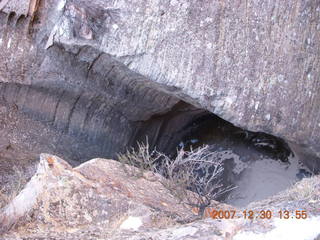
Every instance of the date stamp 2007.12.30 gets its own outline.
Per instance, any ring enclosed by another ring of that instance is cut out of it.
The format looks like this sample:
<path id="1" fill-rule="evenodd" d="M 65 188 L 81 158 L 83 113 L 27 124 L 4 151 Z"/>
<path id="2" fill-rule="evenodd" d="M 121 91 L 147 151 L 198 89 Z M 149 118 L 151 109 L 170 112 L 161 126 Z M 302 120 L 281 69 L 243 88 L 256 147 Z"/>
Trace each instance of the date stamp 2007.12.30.
<path id="1" fill-rule="evenodd" d="M 271 219 L 275 217 L 277 218 L 284 219 L 307 219 L 308 215 L 306 210 L 289 210 L 281 209 L 277 211 L 267 210 L 241 210 L 243 211 L 235 210 L 221 210 L 210 208 L 206 208 L 204 212 L 204 217 L 210 217 L 214 219 L 237 219 L 241 218 L 246 219 Z M 196 208 L 194 208 L 192 212 L 197 213 L 200 211 Z"/>

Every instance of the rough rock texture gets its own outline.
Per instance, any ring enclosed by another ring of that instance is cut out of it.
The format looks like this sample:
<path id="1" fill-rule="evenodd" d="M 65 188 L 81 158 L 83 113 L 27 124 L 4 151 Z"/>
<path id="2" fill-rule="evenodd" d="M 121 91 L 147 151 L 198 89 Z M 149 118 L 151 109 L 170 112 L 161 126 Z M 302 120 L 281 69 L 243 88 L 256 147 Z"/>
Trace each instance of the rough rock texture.
<path id="1" fill-rule="evenodd" d="M 19 16 L 18 17 L 22 16 L 26 17 L 29 16 L 33 17 L 34 14 L 37 9 L 39 2 L 39 0 L 29 0 L 25 1 L 9 0 L 2 0 L 0 3 L 0 10 L 8 14 L 14 13 Z"/>
<path id="2" fill-rule="evenodd" d="M 100 1 L 90 4 L 92 8 L 104 9 L 107 17 L 98 19 L 106 23 L 101 31 L 95 33 L 95 27 L 91 28 L 92 35 L 88 42 L 84 36 L 72 34 L 72 30 L 77 32 L 77 21 L 70 19 L 70 15 L 75 15 L 82 20 L 82 25 L 91 26 L 90 11 L 86 11 L 86 5 L 80 1 L 66 3 L 63 16 L 55 32 L 54 42 L 66 45 L 92 45 L 100 50 L 116 57 L 131 69 L 147 77 L 151 80 L 173 88 L 169 92 L 199 106 L 203 107 L 232 122 L 247 129 L 265 131 L 311 147 L 315 152 L 319 153 L 319 102 L 320 6 L 319 1 L 306 1 L 266 2 L 256 1 L 227 3 L 206 1 L 147 1 L 136 0 L 129 3 L 125 1 L 104 2 Z M 80 8 L 86 15 L 81 18 L 74 9 Z"/>
<path id="3" fill-rule="evenodd" d="M 159 182 L 163 181 L 161 176 L 146 171 L 141 178 L 134 177 L 129 174 L 131 170 L 138 171 L 134 168 L 127 166 L 124 172 L 124 165 L 116 161 L 103 159 L 93 159 L 73 169 L 65 160 L 48 154 L 42 154 L 40 160 L 37 171 L 17 197 L 0 210 L 0 228 L 2 232 L 0 240 L 19 239 L 115 239 L 130 239 L 134 240 L 143 239 L 173 239 L 229 240 L 240 235 L 253 233 L 266 234 L 281 226 L 274 226 L 275 221 L 280 221 L 276 215 L 279 210 L 286 209 L 294 212 L 298 208 L 306 211 L 308 215 L 307 220 L 300 219 L 301 224 L 296 227 L 300 232 L 304 232 L 303 221 L 320 221 L 316 216 L 320 216 L 320 180 L 318 176 L 304 180 L 285 192 L 266 200 L 249 205 L 246 209 L 259 212 L 263 210 L 271 210 L 274 215 L 270 220 L 264 219 L 245 220 L 241 213 L 243 209 L 236 209 L 227 205 L 213 202 L 211 209 L 222 210 L 236 210 L 239 218 L 231 219 L 196 219 L 193 210 L 189 207 L 182 204 Z M 320 234 L 318 227 L 313 234 Z"/>
<path id="4" fill-rule="evenodd" d="M 37 135 L 37 125 L 53 139 L 52 146 L 59 142 L 76 142 L 65 157 L 82 160 L 97 156 L 114 157 L 115 152 L 121 151 L 135 140 L 135 131 L 140 128 L 142 122 L 154 115 L 167 112 L 179 101 L 176 96 L 198 107 L 206 109 L 231 122 L 246 129 L 268 132 L 297 144 L 298 152 L 310 152 L 312 156 L 320 156 L 319 93 L 320 5 L 318 0 L 296 1 L 243 1 L 239 2 L 166 0 L 134 1 L 75 1 L 69 0 L 19 1 L 19 7 L 15 1 L 2 0 L 0 18 L 0 98 L 10 106 L 15 105 L 20 112 L 41 123 L 32 123 L 29 129 L 25 122 L 21 125 L 26 139 L 33 141 L 31 135 Z M 95 146 L 82 156 L 77 156 L 85 144 Z M 60 154 L 67 150 L 47 146 L 49 151 Z M 37 149 L 37 143 L 40 147 L 41 137 L 29 145 L 29 149 Z M 12 132 L 5 132 L 9 137 L 18 143 Z M 310 162 L 310 168 L 315 167 L 315 162 Z"/>
<path id="5" fill-rule="evenodd" d="M 15 26 L 15 20 L 2 15 L 2 23 L 1 48 L 5 53 L 0 58 L 0 98 L 2 121 L 1 128 L 3 138 L 8 139 L 13 143 L 25 146 L 28 150 L 38 152 L 45 151 L 63 155 L 70 159 L 81 160 L 87 160 L 93 157 L 105 156 L 114 157 L 116 153 L 122 151 L 134 141 L 135 133 L 142 121 L 147 119 L 156 114 L 168 111 L 179 100 L 155 90 L 150 81 L 141 75 L 135 74 L 106 54 L 102 54 L 91 47 L 84 47 L 75 53 L 67 52 L 61 45 L 45 51 L 45 40 L 48 36 L 47 28 L 53 27 L 50 21 L 44 21 L 49 26 L 45 26 L 40 22 L 35 22 L 31 30 L 38 33 L 28 33 L 29 20 L 21 18 Z M 46 10 L 54 4 L 46 2 L 41 5 L 44 19 L 52 16 Z M 49 144 L 44 144 L 44 140 L 49 141 Z M 40 30 L 36 31 L 38 25 Z M 99 57 L 99 61 L 94 60 Z"/>
<path id="6" fill-rule="evenodd" d="M 298 154 L 310 153 L 309 168 L 320 167 L 316 156 L 320 157 L 320 107 L 320 72 L 320 4 L 319 0 L 258 1 L 241 1 L 151 0 L 115 1 L 91 0 L 0 0 L 0 133 L 1 185 L 15 178 L 6 169 L 14 162 L 18 162 L 26 173 L 25 180 L 33 176 L 20 194 L 0 210 L 0 226 L 2 230 L 13 229 L 1 235 L 2 239 L 220 239 L 229 239 L 246 231 L 266 232 L 274 228 L 274 221 L 214 220 L 206 219 L 180 225 L 181 220 L 192 217 L 192 210 L 180 205 L 150 173 L 144 179 L 131 179 L 122 172 L 119 163 L 109 160 L 95 159 L 74 169 L 60 158 L 49 155 L 42 155 L 38 170 L 34 176 L 35 153 L 48 152 L 63 155 L 70 164 L 96 157 L 112 157 L 148 135 L 154 145 L 174 147 L 185 127 L 195 119 L 206 114 L 205 109 L 245 129 L 270 133 L 288 140 Z M 257 210 L 286 208 L 293 211 L 302 207 L 307 210 L 310 221 L 318 221 L 320 205 L 319 177 L 313 177 L 297 184 L 292 189 L 249 207 Z M 231 207 L 217 204 L 216 209 Z M 181 99 L 195 107 L 180 102 Z"/>
<path id="7" fill-rule="evenodd" d="M 130 167 L 125 172 L 122 164 L 113 160 L 95 159 L 87 162 L 74 169 L 63 160 L 51 155 L 42 154 L 37 172 L 27 184 L 21 193 L 0 211 L 0 228 L 3 232 L 18 224 L 16 229 L 12 231 L 14 235 L 18 233 L 22 237 L 37 238 L 41 236 L 45 237 L 73 239 L 77 236 L 78 240 L 90 237 L 94 239 L 102 238 L 110 238 L 117 231 L 125 235 L 127 231 L 147 231 L 176 226 L 178 222 L 189 221 L 195 218 L 191 208 L 180 203 L 160 182 L 162 177 L 147 171 L 141 179 L 129 175 Z M 200 226 L 201 230 L 198 234 L 203 235 L 209 232 L 218 231 L 219 225 L 206 229 L 205 226 Z M 198 232 L 195 227 L 191 227 L 190 235 Z M 220 226 L 220 235 L 225 234 L 225 229 Z M 187 234 L 185 231 L 180 230 L 181 238 Z M 5 239 L 10 239 L 10 235 L 4 235 Z M 230 225 L 235 224 L 233 220 Z"/>

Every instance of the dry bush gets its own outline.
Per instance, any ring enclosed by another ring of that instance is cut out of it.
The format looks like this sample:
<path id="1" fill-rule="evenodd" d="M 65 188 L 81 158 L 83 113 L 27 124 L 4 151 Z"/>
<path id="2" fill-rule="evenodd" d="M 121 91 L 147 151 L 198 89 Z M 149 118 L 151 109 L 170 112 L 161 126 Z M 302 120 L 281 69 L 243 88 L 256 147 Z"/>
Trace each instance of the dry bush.
<path id="1" fill-rule="evenodd" d="M 150 152 L 149 147 L 148 140 L 145 144 L 143 143 L 138 143 L 138 147 L 136 151 L 133 147 L 130 152 L 128 149 L 125 154 L 118 154 L 118 159 L 123 165 L 123 167 L 126 173 L 131 176 L 136 177 L 138 178 L 143 177 L 145 171 L 150 171 L 157 172 L 156 167 L 157 163 L 161 160 L 162 156 L 159 152 L 155 150 L 151 151 Z M 133 166 L 137 168 L 132 168 L 129 166 Z"/>
<path id="2" fill-rule="evenodd" d="M 224 186 L 221 181 L 221 176 L 224 170 L 222 160 L 213 152 L 209 151 L 208 146 L 204 146 L 193 150 L 187 151 L 183 149 L 178 150 L 175 158 L 171 159 L 166 155 L 155 150 L 150 151 L 148 142 L 145 144 L 139 142 L 137 150 L 133 149 L 125 154 L 117 155 L 121 163 L 136 166 L 138 168 L 128 171 L 125 164 L 124 166 L 125 170 L 132 176 L 139 177 L 143 176 L 144 171 L 152 171 L 160 174 L 167 178 L 160 182 L 173 195 L 183 203 L 198 209 L 198 215 L 203 216 L 205 209 L 210 206 L 212 200 L 233 189 L 231 186 Z"/>

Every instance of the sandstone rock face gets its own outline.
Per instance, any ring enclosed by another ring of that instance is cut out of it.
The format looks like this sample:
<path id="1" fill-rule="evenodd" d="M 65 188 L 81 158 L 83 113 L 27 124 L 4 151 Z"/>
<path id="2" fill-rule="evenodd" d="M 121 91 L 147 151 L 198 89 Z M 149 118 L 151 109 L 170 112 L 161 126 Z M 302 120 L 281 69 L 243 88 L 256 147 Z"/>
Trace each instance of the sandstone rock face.
<path id="1" fill-rule="evenodd" d="M 105 24 L 105 29 L 95 32 L 95 27 L 91 28 L 92 35 L 89 41 L 101 51 L 114 56 L 134 71 L 146 76 L 152 81 L 172 87 L 169 92 L 194 104 L 202 107 L 243 128 L 268 132 L 305 145 L 310 145 L 315 153 L 319 153 L 319 84 L 320 6 L 318 1 L 288 1 L 279 3 L 273 2 L 263 3 L 259 1 L 226 3 L 205 1 L 151 1 L 146 2 L 137 0 L 128 3 L 124 1 L 104 3 L 100 0 L 90 6 L 105 10 L 106 19 L 100 18 Z M 55 33 L 55 41 L 65 45 L 88 45 L 87 38 L 81 35 L 81 28 L 77 28 L 77 22 L 70 20 L 70 15 L 78 13 L 73 9 L 82 6 L 82 13 L 88 14 L 77 19 L 89 28 L 92 24 L 85 3 L 67 2 L 61 22 Z M 78 33 L 72 35 L 72 30 Z"/>
<path id="2" fill-rule="evenodd" d="M 258 1 L 226 3 L 222 2 L 169 0 L 165 1 L 90 1 L 54 0 L 40 1 L 22 1 L 21 8 L 17 10 L 16 1 L 3 1 L 2 5 L 0 39 L 0 87 L 1 103 L 18 107 L 19 113 L 41 123 L 27 123 L 22 120 L 16 127 L 22 128 L 23 136 L 31 142 L 38 134 L 36 129 L 52 138 L 48 151 L 60 154 L 69 151 L 62 147 L 56 147 L 58 142 L 74 142 L 73 147 L 66 156 L 74 159 L 83 160 L 96 156 L 114 157 L 115 152 L 121 151 L 135 140 L 135 131 L 141 127 L 141 123 L 154 115 L 168 112 L 181 99 L 198 107 L 206 109 L 231 122 L 246 129 L 271 133 L 299 145 L 303 152 L 309 151 L 313 156 L 320 156 L 319 93 L 320 6 L 318 0 L 298 1 L 264 2 Z M 29 144 L 32 149 L 45 147 L 39 138 L 35 143 Z M 4 135 L 18 143 L 17 136 L 6 129 Z M 87 143 L 93 147 L 77 156 Z"/>
<path id="3" fill-rule="evenodd" d="M 134 141 L 136 131 L 143 121 L 154 115 L 170 110 L 179 100 L 166 94 L 162 94 L 154 88 L 152 83 L 144 77 L 129 70 L 107 54 L 103 54 L 90 46 L 77 49 L 75 46 L 74 52 L 65 51 L 64 47 L 60 45 L 45 49 L 50 32 L 59 18 L 61 4 L 55 9 L 55 1 L 45 1 L 40 4 L 39 12 L 31 27 L 29 18 L 1 15 L 1 50 L 5 53 L 1 55 L 0 76 L 0 110 L 1 118 L 0 127 L 2 137 L 31 151 L 39 152 L 44 151 L 57 153 L 71 159 L 82 161 L 95 157 L 104 156 L 115 157 L 117 152 L 121 152 Z M 99 56 L 99 61 L 95 60 Z"/>
<path id="4" fill-rule="evenodd" d="M 27 184 L 17 197 L 0 210 L 0 227 L 3 232 L 0 239 L 172 239 L 247 239 L 252 232 L 267 232 L 277 228 L 274 221 L 220 220 L 204 219 L 182 224 L 183 220 L 195 217 L 190 208 L 181 204 L 158 182 L 161 177 L 150 173 L 138 179 L 128 177 L 119 163 L 111 160 L 99 159 L 92 160 L 75 168 L 71 166 L 95 157 L 114 157 L 148 135 L 152 146 L 175 147 L 186 126 L 209 111 L 238 126 L 249 130 L 266 132 L 286 139 L 298 154 L 310 154 L 309 168 L 320 168 L 320 107 L 320 61 L 320 4 L 318 0 L 258 1 L 243 1 L 149 0 L 115 1 L 93 0 L 0 0 L 0 159 L 1 184 L 8 182 L 6 167 L 16 160 L 27 173 Z M 271 209 L 275 212 L 285 208 L 294 211 L 299 207 L 307 210 L 311 225 L 319 222 L 320 196 L 319 177 L 314 176 L 299 183 L 289 190 L 259 203 L 252 203 L 248 208 L 258 210 Z M 54 153 L 65 157 L 68 162 L 49 154 L 42 155 L 36 174 L 34 174 L 35 155 L 41 152 Z M 215 203 L 215 209 L 230 209 L 230 206 Z"/>

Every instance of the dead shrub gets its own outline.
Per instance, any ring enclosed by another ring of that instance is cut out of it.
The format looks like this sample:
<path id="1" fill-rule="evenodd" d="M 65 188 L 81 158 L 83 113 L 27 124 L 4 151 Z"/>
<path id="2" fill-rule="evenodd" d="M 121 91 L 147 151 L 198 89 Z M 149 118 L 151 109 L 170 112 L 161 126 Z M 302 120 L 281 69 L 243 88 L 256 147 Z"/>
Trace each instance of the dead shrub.
<path id="1" fill-rule="evenodd" d="M 183 203 L 198 209 L 198 215 L 203 216 L 205 209 L 211 205 L 212 200 L 235 188 L 231 186 L 224 186 L 221 181 L 221 176 L 224 169 L 222 159 L 218 157 L 215 153 L 210 151 L 207 146 L 205 146 L 187 151 L 183 149 L 178 150 L 175 158 L 171 159 L 166 155 L 155 150 L 150 151 L 148 142 L 145 143 L 139 143 L 137 150 L 133 149 L 123 154 L 118 155 L 119 161 L 123 163 L 125 171 L 132 176 L 139 177 L 143 177 L 143 173 L 146 171 L 152 171 L 165 177 L 161 182 L 164 187 L 170 191 L 170 193 Z M 128 165 L 135 166 L 135 169 L 126 167 Z"/>

